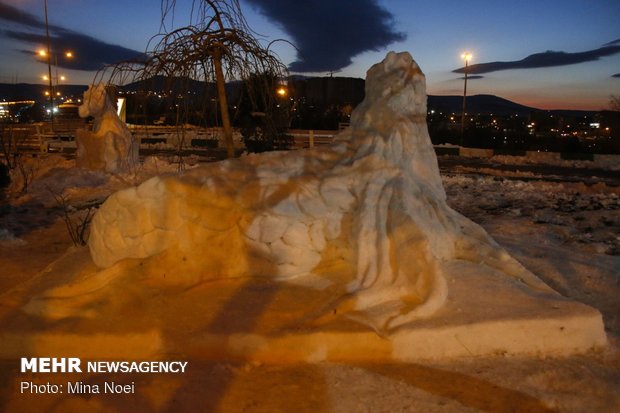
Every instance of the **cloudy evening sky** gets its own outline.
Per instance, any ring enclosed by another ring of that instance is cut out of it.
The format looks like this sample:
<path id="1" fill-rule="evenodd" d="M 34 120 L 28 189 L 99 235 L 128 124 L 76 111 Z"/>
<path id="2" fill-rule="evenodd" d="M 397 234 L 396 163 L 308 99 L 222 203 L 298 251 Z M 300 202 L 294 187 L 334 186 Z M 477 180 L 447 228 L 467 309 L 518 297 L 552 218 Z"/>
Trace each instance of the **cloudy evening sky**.
<path id="1" fill-rule="evenodd" d="M 468 85 L 468 94 L 494 94 L 523 104 L 544 108 L 604 109 L 611 94 L 620 94 L 620 0 L 514 0 L 510 1 L 384 0 L 241 0 L 242 9 L 250 26 L 265 38 L 265 43 L 278 38 L 284 38 L 295 44 L 297 49 L 285 43 L 276 44 L 275 50 L 294 73 L 363 77 L 369 66 L 382 58 L 388 50 L 409 51 L 426 74 L 429 94 L 462 94 L 462 68 L 461 53 L 466 50 L 474 55 L 469 72 L 476 75 Z M 148 41 L 160 29 L 160 0 L 48 0 L 50 31 L 53 49 L 74 51 L 75 58 L 68 62 L 58 53 L 58 71 L 75 84 L 89 83 L 102 65 L 133 57 L 146 51 Z M 35 52 L 45 46 L 44 0 L 0 0 L 0 83 L 41 82 L 48 67 L 37 60 Z M 177 0 L 175 25 L 187 25 L 190 0 Z"/>

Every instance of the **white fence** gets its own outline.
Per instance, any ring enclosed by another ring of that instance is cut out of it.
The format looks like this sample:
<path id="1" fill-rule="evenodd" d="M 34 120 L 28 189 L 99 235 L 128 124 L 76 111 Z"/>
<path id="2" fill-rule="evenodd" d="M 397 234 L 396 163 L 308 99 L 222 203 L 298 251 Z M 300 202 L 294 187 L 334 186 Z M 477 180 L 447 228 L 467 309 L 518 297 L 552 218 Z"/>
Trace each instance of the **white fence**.
<path id="1" fill-rule="evenodd" d="M 2 124 L 2 141 L 5 145 L 9 142 L 13 151 L 26 150 L 40 152 L 46 152 L 52 150 L 76 149 L 75 134 L 76 129 L 92 127 L 81 120 L 77 121 L 55 120 L 53 129 L 50 123 L 20 124 Z M 221 127 L 201 128 L 188 125 L 182 127 L 150 125 L 146 126 L 136 125 L 128 125 L 131 132 L 138 141 L 141 148 L 148 149 L 159 149 L 164 150 L 181 148 L 191 150 L 207 150 L 223 146 L 223 131 Z M 317 147 L 331 144 L 339 130 L 311 130 L 291 129 L 286 132 L 293 137 L 293 144 L 291 149 L 301 149 Z M 498 155 L 494 150 L 441 145 L 435 148 L 437 153 L 469 157 L 489 158 Z M 534 163 L 551 163 L 567 159 L 565 154 L 549 152 L 523 151 L 521 156 Z M 620 155 L 609 155 L 587 154 L 586 162 L 617 168 L 620 163 Z M 236 149 L 244 147 L 240 131 L 235 129 L 233 133 L 233 138 Z"/>
<path id="2" fill-rule="evenodd" d="M 334 136 L 339 132 L 335 130 L 307 130 L 291 129 L 286 132 L 293 137 L 293 144 L 291 149 L 299 149 L 310 148 L 330 144 L 334 141 Z"/>

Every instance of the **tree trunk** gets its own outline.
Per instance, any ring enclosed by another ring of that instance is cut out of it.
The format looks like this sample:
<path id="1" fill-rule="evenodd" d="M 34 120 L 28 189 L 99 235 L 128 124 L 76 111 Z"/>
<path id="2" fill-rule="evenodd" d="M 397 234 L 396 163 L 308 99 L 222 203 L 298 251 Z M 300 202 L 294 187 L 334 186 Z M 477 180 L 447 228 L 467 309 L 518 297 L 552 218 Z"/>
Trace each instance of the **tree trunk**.
<path id="1" fill-rule="evenodd" d="M 232 133 L 232 129 L 228 109 L 227 97 L 225 87 L 225 80 L 222 68 L 221 58 L 221 54 L 217 54 L 213 56 L 213 59 L 218 96 L 220 108 L 225 141 L 227 152 L 227 157 L 232 159 L 235 155 Z"/>

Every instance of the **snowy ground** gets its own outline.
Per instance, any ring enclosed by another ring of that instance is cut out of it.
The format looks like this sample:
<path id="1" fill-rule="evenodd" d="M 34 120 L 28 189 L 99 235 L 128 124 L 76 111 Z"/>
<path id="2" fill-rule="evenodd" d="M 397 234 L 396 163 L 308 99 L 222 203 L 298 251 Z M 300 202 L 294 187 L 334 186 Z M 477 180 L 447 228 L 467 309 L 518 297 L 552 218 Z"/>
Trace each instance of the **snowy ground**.
<path id="1" fill-rule="evenodd" d="M 606 350 L 568 358 L 502 357 L 473 358 L 439 363 L 379 365 L 352 365 L 330 364 L 279 366 L 245 364 L 194 362 L 190 374 L 174 379 L 143 375 L 135 377 L 136 387 L 144 390 L 132 397 L 105 398 L 87 397 L 69 406 L 56 397 L 39 397 L 34 402 L 43 411 L 194 411 L 235 412 L 464 412 L 477 411 L 500 412 L 618 412 L 620 408 L 620 186 L 549 181 L 540 176 L 510 174 L 504 171 L 470 170 L 465 174 L 450 172 L 443 175 L 449 203 L 457 210 L 480 224 L 515 257 L 561 294 L 599 309 L 603 315 L 610 345 Z M 177 168 L 150 158 L 144 168 L 126 176 L 113 178 L 93 173 L 67 174 L 71 162 L 56 157 L 54 163 L 46 162 L 36 168 L 40 178 L 31 185 L 30 193 L 18 197 L 10 196 L 0 202 L 0 290 L 5 291 L 27 280 L 73 245 L 62 218 L 64 211 L 54 196 L 63 195 L 71 207 L 68 211 L 75 222 L 93 205 L 103 200 L 109 192 L 140 181 L 150 175 Z M 15 360 L 2 361 L 0 405 L 11 411 L 27 405 L 17 400 L 14 378 L 17 367 Z"/>

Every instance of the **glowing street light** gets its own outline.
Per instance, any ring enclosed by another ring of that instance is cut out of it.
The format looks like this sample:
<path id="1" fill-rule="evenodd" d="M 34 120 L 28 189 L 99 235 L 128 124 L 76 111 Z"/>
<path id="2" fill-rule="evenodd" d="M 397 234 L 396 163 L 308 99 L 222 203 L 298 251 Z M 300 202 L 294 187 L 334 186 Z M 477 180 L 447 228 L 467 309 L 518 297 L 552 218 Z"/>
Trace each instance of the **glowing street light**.
<path id="1" fill-rule="evenodd" d="M 276 92 L 280 97 L 285 97 L 287 95 L 287 91 L 285 87 L 282 86 L 278 88 Z"/>
<path id="2" fill-rule="evenodd" d="M 47 51 L 43 50 L 38 51 L 41 57 L 46 57 L 48 66 L 48 76 L 50 92 L 49 94 L 50 100 L 50 112 L 52 127 L 53 131 L 54 123 L 53 110 L 54 106 L 53 101 L 53 87 L 52 83 L 51 60 L 50 52 L 51 48 L 51 42 L 49 32 L 48 17 L 48 13 L 47 0 L 44 1 L 45 21 L 46 34 L 47 46 Z"/>
<path id="3" fill-rule="evenodd" d="M 55 77 L 56 81 L 56 82 L 58 86 L 58 81 L 66 81 L 66 76 L 62 75 Z M 43 75 L 41 76 L 42 80 L 48 81 L 49 79 L 48 75 Z"/>
<path id="4" fill-rule="evenodd" d="M 49 91 L 50 105 L 50 117 L 52 124 L 52 130 L 54 123 L 54 91 L 52 81 L 51 58 L 51 39 L 49 34 L 48 13 L 48 9 L 47 0 L 45 0 L 44 3 L 45 20 L 46 36 L 47 43 L 46 50 L 42 49 L 38 51 L 38 55 L 43 58 L 47 59 L 48 71 L 47 80 L 49 81 L 49 85 L 50 93 Z M 59 77 L 58 74 L 58 60 L 57 55 L 55 55 L 56 75 L 56 81 L 58 82 Z M 73 58 L 73 52 L 67 50 L 63 55 L 67 58 Z M 65 79 L 63 75 L 62 80 Z M 56 93 L 59 95 L 61 93 Z"/>
<path id="5" fill-rule="evenodd" d="M 471 59 L 472 61 L 473 55 L 468 52 L 464 52 L 460 57 L 465 61 L 464 74 L 464 85 L 463 102 L 461 122 L 461 146 L 463 146 L 464 136 L 465 117 L 466 109 L 467 82 L 468 76 L 468 64 Z"/>
<path id="6" fill-rule="evenodd" d="M 58 70 L 58 58 L 56 54 L 54 54 L 54 60 L 56 75 L 54 78 L 52 75 L 51 65 L 52 61 L 52 52 L 41 50 L 37 52 L 38 56 L 45 59 L 48 66 L 48 75 L 42 75 L 42 80 L 49 82 L 49 89 L 51 92 L 45 94 L 50 97 L 50 107 L 53 108 L 54 106 L 54 96 L 60 96 L 59 92 L 54 92 L 54 86 L 53 81 L 55 80 L 57 88 L 60 81 L 66 81 L 67 77 L 64 75 L 59 75 Z M 73 58 L 74 56 L 72 52 L 65 52 L 64 55 L 67 58 Z M 53 125 L 53 117 L 54 111 L 50 111 L 50 115 Z"/>

